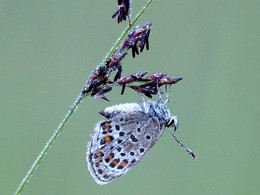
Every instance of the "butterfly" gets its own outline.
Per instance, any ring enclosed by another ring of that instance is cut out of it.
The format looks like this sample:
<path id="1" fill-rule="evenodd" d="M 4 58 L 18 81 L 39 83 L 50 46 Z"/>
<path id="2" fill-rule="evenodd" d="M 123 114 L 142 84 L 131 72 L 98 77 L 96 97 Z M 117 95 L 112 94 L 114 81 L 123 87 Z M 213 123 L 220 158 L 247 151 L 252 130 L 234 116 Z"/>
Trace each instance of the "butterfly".
<path id="1" fill-rule="evenodd" d="M 101 121 L 96 124 L 94 131 L 91 136 L 91 139 L 88 144 L 87 155 L 88 168 L 92 176 L 98 184 L 103 185 L 111 182 L 118 177 L 126 173 L 141 161 L 146 154 L 157 141 L 160 137 L 166 127 L 173 127 L 175 132 L 178 126 L 178 121 L 176 116 L 172 116 L 167 108 L 168 99 L 163 103 L 160 98 L 158 101 L 143 101 L 140 105 L 136 103 L 127 103 L 111 106 L 106 108 L 99 113 L 107 119 Z M 171 129 L 171 133 L 176 141 L 180 145 L 196 160 L 196 155 L 179 141 Z"/>

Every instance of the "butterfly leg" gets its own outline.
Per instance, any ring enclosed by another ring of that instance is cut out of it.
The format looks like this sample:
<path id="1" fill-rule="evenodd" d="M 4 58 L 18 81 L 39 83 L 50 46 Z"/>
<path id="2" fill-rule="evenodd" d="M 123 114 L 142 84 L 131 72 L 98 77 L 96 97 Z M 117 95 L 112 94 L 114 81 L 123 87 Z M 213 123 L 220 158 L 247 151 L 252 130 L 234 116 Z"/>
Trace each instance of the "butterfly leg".
<path id="1" fill-rule="evenodd" d="M 162 94 L 163 94 L 160 90 L 158 83 L 157 84 L 158 98 L 157 102 L 159 105 L 162 101 Z"/>
<path id="2" fill-rule="evenodd" d="M 165 106 L 167 106 L 167 105 L 170 101 L 171 100 L 171 96 L 170 92 L 171 90 L 171 86 L 169 86 L 169 91 L 168 89 L 168 85 L 166 85 L 165 88 L 166 95 L 166 99 L 164 103 Z"/>

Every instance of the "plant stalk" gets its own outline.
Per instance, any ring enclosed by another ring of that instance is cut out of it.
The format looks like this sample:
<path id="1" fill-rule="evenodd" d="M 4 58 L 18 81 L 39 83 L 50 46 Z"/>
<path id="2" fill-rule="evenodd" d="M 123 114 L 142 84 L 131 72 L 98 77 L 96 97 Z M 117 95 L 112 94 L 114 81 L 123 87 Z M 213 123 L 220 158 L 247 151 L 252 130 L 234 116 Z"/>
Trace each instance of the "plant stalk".
<path id="1" fill-rule="evenodd" d="M 24 177 L 14 194 L 19 194 L 24 190 L 25 186 L 34 173 L 46 154 L 57 137 L 74 113 L 84 98 L 86 98 L 91 92 L 88 93 L 83 95 L 81 94 L 77 97 L 75 101 L 69 109 L 67 113 L 50 138 L 46 143 L 44 147 L 36 159 L 27 173 Z M 101 63 L 102 64 L 99 65 L 104 66 L 104 65 L 120 43 L 127 34 L 132 28 L 141 16 L 152 2 L 152 0 L 148 0 L 144 7 L 141 10 L 136 16 L 134 20 L 133 21 L 131 26 L 129 25 L 122 33 L 107 55 Z"/>

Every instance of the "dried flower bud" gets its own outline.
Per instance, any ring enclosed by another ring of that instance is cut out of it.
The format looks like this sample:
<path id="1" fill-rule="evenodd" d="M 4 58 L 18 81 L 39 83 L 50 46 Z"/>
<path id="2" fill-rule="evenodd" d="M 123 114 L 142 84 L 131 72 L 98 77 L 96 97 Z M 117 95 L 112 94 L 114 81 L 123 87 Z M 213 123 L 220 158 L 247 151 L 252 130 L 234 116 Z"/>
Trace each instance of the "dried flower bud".
<path id="1" fill-rule="evenodd" d="M 131 76 L 123 76 L 123 78 L 122 76 L 118 82 L 119 86 L 120 85 L 131 83 L 135 81 L 135 79 Z"/>
<path id="2" fill-rule="evenodd" d="M 167 76 L 167 74 L 159 73 L 155 73 L 151 75 L 150 75 L 145 78 L 146 79 L 150 81 L 155 81 L 165 76 Z"/>
<path id="3" fill-rule="evenodd" d="M 152 98 L 152 95 L 156 95 L 158 92 L 158 90 L 156 89 L 144 88 L 140 86 L 131 86 L 129 87 L 135 90 L 135 91 L 139 93 L 143 93 L 145 95 L 150 98 Z"/>
<path id="4" fill-rule="evenodd" d="M 122 66 L 119 66 L 116 68 L 118 71 L 115 76 L 114 78 L 114 82 L 115 82 L 119 79 L 121 78 L 122 68 Z"/>
<path id="5" fill-rule="evenodd" d="M 159 88 L 163 85 L 172 85 L 183 79 L 180 77 L 168 77 L 168 75 L 167 74 L 159 73 L 155 73 L 146 77 L 147 78 L 143 78 L 143 76 L 147 74 L 147 72 L 137 72 L 139 73 L 135 73 L 129 76 L 125 76 L 121 77 L 119 81 L 116 83 L 121 86 L 122 86 L 121 94 L 123 94 L 126 86 L 130 87 L 131 88 L 136 91 L 136 92 L 145 94 L 147 97 L 152 98 L 152 94 L 153 95 L 159 94 L 158 93 Z M 136 81 L 144 83 L 143 84 L 136 86 L 138 85 L 130 85 Z"/>
<path id="6" fill-rule="evenodd" d="M 100 66 L 98 67 L 94 70 L 90 76 L 90 77 L 87 83 L 84 87 L 82 91 L 82 94 L 85 94 L 89 92 L 94 88 L 106 83 L 108 79 L 107 74 L 106 68 L 104 66 Z"/>
<path id="7" fill-rule="evenodd" d="M 119 23 L 123 21 L 124 19 L 125 21 L 127 16 L 129 20 L 129 25 L 131 24 L 130 19 L 130 11 L 131 1 L 129 0 L 118 0 L 119 9 L 112 15 L 112 18 L 115 18 L 118 14 L 117 22 Z"/>
<path id="8" fill-rule="evenodd" d="M 138 27 L 138 26 L 129 33 L 128 36 L 121 46 L 120 51 L 121 52 L 125 49 L 132 49 L 132 55 L 134 58 L 136 54 L 139 55 L 139 51 L 138 47 L 139 48 L 141 53 L 146 45 L 146 49 L 149 50 L 149 39 L 150 31 L 152 24 L 153 23 L 148 23 L 141 27 Z"/>
<path id="9" fill-rule="evenodd" d="M 131 76 L 137 80 L 141 79 L 142 77 L 148 73 L 149 72 L 137 72 L 139 73 L 135 73 L 131 75 Z"/>
<path id="10" fill-rule="evenodd" d="M 112 87 L 105 87 L 101 88 L 98 89 L 94 90 L 93 89 L 91 96 L 93 96 L 95 98 L 99 99 L 103 99 L 107 101 L 111 101 L 109 99 L 104 96 L 104 94 L 112 90 Z"/>
<path id="11" fill-rule="evenodd" d="M 143 81 L 142 80 L 141 78 L 146 74 L 148 73 L 146 72 L 137 72 L 139 73 L 135 73 L 129 76 L 125 76 L 121 77 L 121 78 L 118 82 L 119 85 L 128 84 L 138 80 L 139 82 L 139 80 Z"/>
<path id="12" fill-rule="evenodd" d="M 183 79 L 184 78 L 178 77 L 165 77 L 167 76 L 164 77 L 161 79 L 160 80 L 158 83 L 162 85 L 167 85 L 168 84 L 169 85 L 174 84 Z"/>

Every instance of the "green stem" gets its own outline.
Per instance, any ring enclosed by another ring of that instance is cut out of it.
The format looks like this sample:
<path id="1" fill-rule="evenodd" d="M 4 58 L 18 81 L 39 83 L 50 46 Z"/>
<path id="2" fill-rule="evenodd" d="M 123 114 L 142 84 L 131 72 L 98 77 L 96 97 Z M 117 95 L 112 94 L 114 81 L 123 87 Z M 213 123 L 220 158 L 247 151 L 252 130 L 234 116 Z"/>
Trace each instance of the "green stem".
<path id="1" fill-rule="evenodd" d="M 76 99 L 72 106 L 69 109 L 66 115 L 63 119 L 62 121 L 46 143 L 44 147 L 38 156 L 25 176 L 18 187 L 15 193 L 16 195 L 21 193 L 25 187 L 25 186 L 34 173 L 44 157 L 59 134 L 63 129 L 65 125 L 72 116 L 83 99 L 87 97 L 89 93 L 84 95 L 80 94 Z M 131 26 L 129 26 L 123 31 L 121 35 L 117 40 L 113 47 L 112 47 L 107 55 L 101 63 L 102 67 L 107 61 L 117 47 L 128 32 L 129 32 L 136 22 L 145 11 L 148 7 L 151 4 L 152 0 L 148 0 L 148 1 L 145 5 L 137 15 L 133 21 Z"/>

